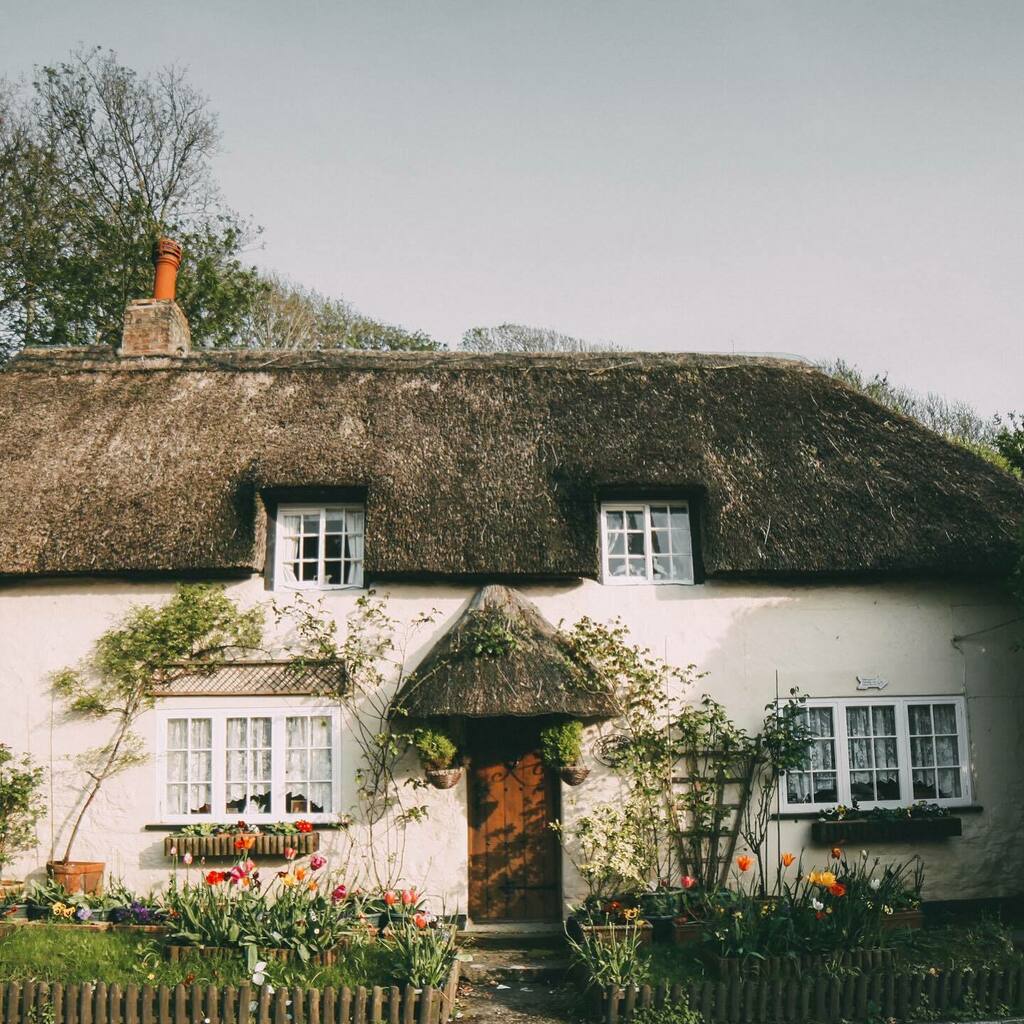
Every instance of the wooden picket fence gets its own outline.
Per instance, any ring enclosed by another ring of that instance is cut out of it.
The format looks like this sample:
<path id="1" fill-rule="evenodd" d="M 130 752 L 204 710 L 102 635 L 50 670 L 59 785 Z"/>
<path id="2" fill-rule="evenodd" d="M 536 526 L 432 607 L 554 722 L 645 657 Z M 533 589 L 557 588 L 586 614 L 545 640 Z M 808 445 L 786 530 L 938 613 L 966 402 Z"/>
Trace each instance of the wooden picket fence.
<path id="1" fill-rule="evenodd" d="M 817 976 L 808 978 L 752 978 L 697 982 L 686 985 L 651 985 L 612 990 L 591 990 L 590 1016 L 609 1024 L 629 1021 L 639 1007 L 660 1007 L 685 1000 L 710 1024 L 801 1024 L 812 1021 L 824 1024 L 846 1020 L 890 1019 L 905 1020 L 923 1010 L 983 1015 L 1024 1008 L 1024 967 L 1015 965 L 1008 968 L 942 971 L 920 974 L 901 974 L 893 972 L 851 973 L 844 977 Z"/>
<path id="2" fill-rule="evenodd" d="M 459 967 L 457 962 L 444 988 L 386 987 L 381 986 L 334 989 L 279 988 L 272 993 L 268 987 L 183 985 L 169 986 L 108 985 L 102 982 L 82 985 L 23 981 L 0 984 L 0 1024 L 207 1024 L 386 1024 L 444 1024 L 454 1013 Z"/>

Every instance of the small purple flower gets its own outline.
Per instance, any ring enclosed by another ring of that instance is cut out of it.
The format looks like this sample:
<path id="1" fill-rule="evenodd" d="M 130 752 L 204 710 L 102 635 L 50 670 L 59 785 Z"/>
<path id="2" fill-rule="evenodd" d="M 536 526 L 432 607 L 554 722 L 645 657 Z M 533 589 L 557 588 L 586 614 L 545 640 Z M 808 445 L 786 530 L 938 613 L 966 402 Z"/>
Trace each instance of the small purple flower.
<path id="1" fill-rule="evenodd" d="M 88 921 L 93 915 L 92 909 L 86 906 L 80 906 L 76 912 L 76 918 L 80 921 Z"/>

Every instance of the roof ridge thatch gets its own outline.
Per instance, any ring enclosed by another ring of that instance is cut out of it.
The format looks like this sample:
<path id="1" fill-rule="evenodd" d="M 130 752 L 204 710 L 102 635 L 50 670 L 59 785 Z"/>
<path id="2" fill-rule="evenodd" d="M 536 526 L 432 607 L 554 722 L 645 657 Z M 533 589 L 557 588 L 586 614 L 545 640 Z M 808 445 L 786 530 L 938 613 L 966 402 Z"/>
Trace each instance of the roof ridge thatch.
<path id="1" fill-rule="evenodd" d="M 692 501 L 701 564 L 707 577 L 986 576 L 1006 574 L 1024 508 L 1024 486 L 1002 470 L 804 364 L 765 357 L 632 353 L 478 355 L 470 353 L 198 353 L 185 359 L 117 359 L 111 352 L 22 353 L 0 373 L 0 576 L 247 573 L 264 568 L 268 519 L 278 495 L 307 487 L 330 493 L 360 489 L 366 500 L 365 575 L 370 579 L 560 579 L 598 576 L 598 504 L 607 494 L 678 495 Z"/>
<path id="2" fill-rule="evenodd" d="M 483 585 L 451 627 L 441 636 L 392 700 L 392 715 L 419 718 L 438 716 L 493 717 L 505 715 L 524 716 L 563 714 L 584 718 L 611 716 L 615 706 L 610 694 L 602 687 L 592 667 L 577 656 L 566 638 L 545 619 L 536 606 L 516 590 L 500 584 Z"/>

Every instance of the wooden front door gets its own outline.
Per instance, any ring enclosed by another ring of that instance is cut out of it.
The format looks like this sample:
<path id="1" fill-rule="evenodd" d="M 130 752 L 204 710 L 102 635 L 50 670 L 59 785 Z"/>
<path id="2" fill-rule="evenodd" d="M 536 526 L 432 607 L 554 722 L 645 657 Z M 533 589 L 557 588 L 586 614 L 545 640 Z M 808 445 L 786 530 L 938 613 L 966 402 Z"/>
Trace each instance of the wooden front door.
<path id="1" fill-rule="evenodd" d="M 560 851 L 557 837 L 547 825 L 559 816 L 559 792 L 555 774 L 543 764 L 539 751 L 539 722 L 531 719 L 504 718 L 472 721 L 468 726 L 470 758 L 469 785 L 469 915 L 476 922 L 556 921 L 561 918 L 560 893 Z"/>

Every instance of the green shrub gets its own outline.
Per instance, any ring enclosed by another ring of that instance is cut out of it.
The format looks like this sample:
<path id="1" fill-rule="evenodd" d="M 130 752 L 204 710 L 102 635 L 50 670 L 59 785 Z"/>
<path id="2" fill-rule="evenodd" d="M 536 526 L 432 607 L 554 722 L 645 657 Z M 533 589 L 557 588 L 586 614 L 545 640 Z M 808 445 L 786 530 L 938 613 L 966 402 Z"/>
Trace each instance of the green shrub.
<path id="1" fill-rule="evenodd" d="M 577 720 L 570 720 L 546 727 L 541 733 L 541 750 L 543 759 L 550 767 L 561 767 L 580 764 L 582 756 L 582 740 L 583 724 Z"/>
<path id="2" fill-rule="evenodd" d="M 689 1006 L 684 997 L 680 1002 L 672 1003 L 659 1007 L 649 1006 L 638 1009 L 632 1017 L 633 1024 L 702 1024 L 703 1018 L 697 1010 Z"/>
<path id="3" fill-rule="evenodd" d="M 457 755 L 457 749 L 453 741 L 444 732 L 425 728 L 420 728 L 413 731 L 412 742 L 418 754 L 422 766 L 427 770 L 443 770 L 452 767 Z"/>
<path id="4" fill-rule="evenodd" d="M 27 753 L 18 760 L 9 746 L 0 743 L 0 875 L 18 852 L 31 848 L 36 842 L 35 827 L 45 808 L 40 792 L 43 781 L 43 769 L 35 765 Z"/>

